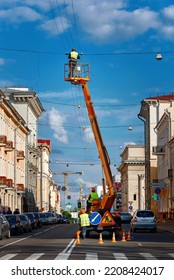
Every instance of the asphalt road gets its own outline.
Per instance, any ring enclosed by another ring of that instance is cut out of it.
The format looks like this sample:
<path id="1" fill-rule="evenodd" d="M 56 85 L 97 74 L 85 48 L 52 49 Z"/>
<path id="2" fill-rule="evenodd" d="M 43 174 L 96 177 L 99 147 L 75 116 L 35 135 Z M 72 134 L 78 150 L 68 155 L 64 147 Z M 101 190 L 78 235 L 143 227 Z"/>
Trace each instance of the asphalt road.
<path id="1" fill-rule="evenodd" d="M 76 244 L 76 239 L 74 239 L 74 234 L 78 228 L 78 224 L 58 224 L 56 225 L 45 226 L 40 229 L 35 230 L 31 233 L 27 233 L 18 236 L 14 236 L 9 239 L 3 239 L 0 243 L 0 260 L 76 260 L 146 260 L 174 260 L 174 234 L 168 232 L 164 232 L 159 230 L 155 233 L 145 232 L 141 231 L 131 234 L 131 241 L 123 241 L 122 233 L 115 239 L 116 243 L 112 242 L 112 238 L 106 233 L 102 233 L 102 245 L 99 241 L 99 234 L 93 233 L 90 237 L 84 240 L 80 239 L 80 244 Z M 129 225 L 124 225 L 123 228 L 125 232 L 129 232 Z"/>

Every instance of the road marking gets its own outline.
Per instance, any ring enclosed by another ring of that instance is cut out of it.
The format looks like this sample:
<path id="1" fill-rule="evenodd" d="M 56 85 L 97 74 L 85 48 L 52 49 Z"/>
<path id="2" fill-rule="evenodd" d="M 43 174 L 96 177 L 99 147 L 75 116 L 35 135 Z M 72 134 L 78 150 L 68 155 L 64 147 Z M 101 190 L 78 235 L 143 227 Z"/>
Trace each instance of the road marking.
<path id="1" fill-rule="evenodd" d="M 149 260 L 156 260 L 156 259 L 152 254 L 148 253 L 138 253 L 146 259 Z"/>
<path id="2" fill-rule="evenodd" d="M 39 259 L 43 254 L 44 256 L 44 253 L 35 253 L 31 255 L 24 260 L 35 260 Z"/>
<path id="3" fill-rule="evenodd" d="M 51 229 L 45 229 L 44 232 L 46 232 L 50 230 Z"/>
<path id="4" fill-rule="evenodd" d="M 27 237 L 19 239 L 19 240 L 12 242 L 0 247 L 0 249 L 7 247 L 16 243 L 20 242 L 24 240 L 32 237 L 33 236 L 27 236 Z"/>
<path id="5" fill-rule="evenodd" d="M 41 232 L 39 232 L 32 235 L 35 236 L 43 233 Z"/>
<path id="6" fill-rule="evenodd" d="M 18 254 L 7 254 L 2 257 L 0 257 L 0 260 L 8 260 L 16 256 Z"/>
<path id="7" fill-rule="evenodd" d="M 142 246 L 142 244 L 140 243 L 137 244 L 140 246 Z"/>
<path id="8" fill-rule="evenodd" d="M 174 253 L 169 253 L 168 255 L 172 257 L 173 259 L 174 257 Z"/>
<path id="9" fill-rule="evenodd" d="M 127 260 L 128 259 L 125 255 L 124 253 L 113 253 L 114 256 L 116 260 Z"/>
<path id="10" fill-rule="evenodd" d="M 72 250 L 75 246 L 75 243 L 76 239 L 72 239 L 65 249 L 60 253 L 58 255 L 55 259 L 56 260 L 67 260 Z"/>
<path id="11" fill-rule="evenodd" d="M 86 258 L 84 259 L 89 260 L 98 260 L 98 256 L 97 253 L 87 253 L 86 256 Z"/>

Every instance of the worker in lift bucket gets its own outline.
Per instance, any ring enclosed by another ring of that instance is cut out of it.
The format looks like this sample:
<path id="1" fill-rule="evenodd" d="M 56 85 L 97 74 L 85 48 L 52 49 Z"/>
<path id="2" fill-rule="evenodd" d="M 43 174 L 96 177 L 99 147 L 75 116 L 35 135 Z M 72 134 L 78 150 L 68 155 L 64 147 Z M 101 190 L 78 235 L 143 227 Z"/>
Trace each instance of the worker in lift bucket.
<path id="1" fill-rule="evenodd" d="M 88 197 L 87 204 L 87 212 L 92 204 L 93 200 L 98 199 L 99 198 L 97 193 L 94 187 L 91 189 L 91 192 Z"/>
<path id="2" fill-rule="evenodd" d="M 69 75 L 69 77 L 73 77 L 74 75 L 74 70 L 76 66 L 77 62 L 77 59 L 80 59 L 79 53 L 77 52 L 75 48 L 72 48 L 72 51 L 70 52 L 68 56 L 69 60 L 69 72 L 70 70 Z"/>

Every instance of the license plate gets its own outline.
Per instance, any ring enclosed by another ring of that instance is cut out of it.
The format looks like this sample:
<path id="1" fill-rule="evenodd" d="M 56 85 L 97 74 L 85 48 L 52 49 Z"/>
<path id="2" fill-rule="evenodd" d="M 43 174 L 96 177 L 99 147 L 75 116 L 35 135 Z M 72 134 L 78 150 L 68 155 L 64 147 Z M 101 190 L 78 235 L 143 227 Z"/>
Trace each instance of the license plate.
<path id="1" fill-rule="evenodd" d="M 100 226 L 96 229 L 99 230 L 103 230 L 103 228 L 104 227 Z"/>

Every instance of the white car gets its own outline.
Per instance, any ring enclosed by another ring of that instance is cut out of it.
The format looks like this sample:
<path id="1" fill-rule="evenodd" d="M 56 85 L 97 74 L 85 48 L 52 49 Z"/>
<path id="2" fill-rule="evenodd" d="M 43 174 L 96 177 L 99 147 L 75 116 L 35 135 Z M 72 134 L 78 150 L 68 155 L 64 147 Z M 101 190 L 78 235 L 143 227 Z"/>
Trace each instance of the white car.
<path id="1" fill-rule="evenodd" d="M 10 226 L 7 220 L 3 214 L 0 214 L 0 240 L 4 239 L 3 238 L 3 237 L 10 238 Z"/>
<path id="2" fill-rule="evenodd" d="M 149 230 L 155 232 L 157 231 L 157 225 L 156 218 L 152 210 L 136 210 L 133 215 L 130 225 L 131 225 L 131 231 L 134 232 L 137 230 Z"/>

